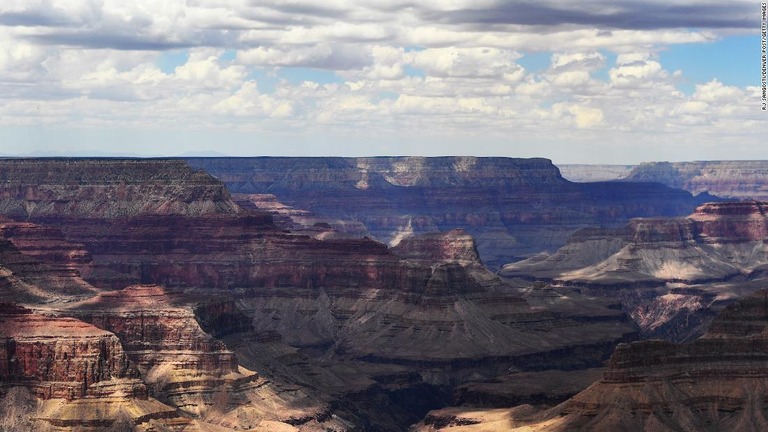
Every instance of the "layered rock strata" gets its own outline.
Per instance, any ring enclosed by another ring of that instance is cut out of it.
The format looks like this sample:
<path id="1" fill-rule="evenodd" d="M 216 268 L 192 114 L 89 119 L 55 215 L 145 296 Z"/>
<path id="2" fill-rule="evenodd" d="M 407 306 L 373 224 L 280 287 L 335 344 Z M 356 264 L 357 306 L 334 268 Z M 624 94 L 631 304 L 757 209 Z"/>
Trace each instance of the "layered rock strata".
<path id="1" fill-rule="evenodd" d="M 692 340 L 701 335 L 718 310 L 738 296 L 759 288 L 768 264 L 768 252 L 765 241 L 768 235 L 764 202 L 728 202 L 703 204 L 688 218 L 645 218 L 632 220 L 624 230 L 584 230 L 574 235 L 566 246 L 551 255 L 543 254 L 524 261 L 506 265 L 501 273 L 506 276 L 545 280 L 559 286 L 574 285 L 586 292 L 620 300 L 623 309 L 636 321 L 644 337 L 657 337 L 679 342 Z"/>
<path id="2" fill-rule="evenodd" d="M 768 161 L 697 161 L 695 162 L 656 162 L 644 163 L 636 167 L 625 177 L 625 181 L 659 182 L 672 187 L 686 190 L 694 194 L 707 193 L 724 198 L 737 199 L 768 200 Z"/>
<path id="3" fill-rule="evenodd" d="M 602 379 L 562 404 L 550 409 L 535 409 L 530 406 L 490 410 L 457 407 L 433 412 L 415 429 L 420 431 L 449 430 L 458 425 L 467 426 L 459 430 L 503 430 L 516 431 L 543 430 L 552 431 L 641 430 L 667 431 L 678 430 L 761 430 L 768 427 L 768 415 L 764 402 L 768 396 L 768 378 L 766 341 L 768 292 L 760 290 L 739 300 L 725 309 L 712 324 L 708 332 L 694 343 L 678 345 L 656 340 L 620 344 L 612 355 Z"/>
<path id="4" fill-rule="evenodd" d="M 185 214 L 236 213 L 238 208 L 220 182 L 203 172 L 193 170 L 182 161 L 170 160 L 100 159 L 52 159 L 0 159 L 0 213 L 19 220 L 50 216 L 68 216 L 109 218 L 134 216 L 142 214 Z"/>
<path id="5" fill-rule="evenodd" d="M 741 299 L 724 310 L 703 337 L 691 344 L 675 345 L 659 341 L 648 341 L 619 345 L 613 355 L 602 380 L 557 408 L 562 421 L 561 426 L 553 429 L 608 430 L 618 428 L 640 430 L 757 430 L 768 427 L 768 414 L 763 402 L 768 396 L 768 371 L 765 367 L 767 353 L 765 336 L 768 325 L 765 312 L 768 307 L 767 292 L 762 290 Z"/>
<path id="6" fill-rule="evenodd" d="M 764 243 L 768 236 L 768 222 L 765 203 L 751 202 L 708 203 L 697 208 L 695 212 L 686 218 L 667 219 L 661 218 L 633 219 L 623 231 L 585 231 L 575 234 L 567 245 L 552 255 L 543 255 L 505 266 L 501 274 L 509 276 L 526 276 L 584 284 L 623 285 L 659 285 L 670 282 L 697 283 L 716 280 L 723 280 L 737 276 L 759 275 L 768 264 L 768 251 Z"/>
<path id="7" fill-rule="evenodd" d="M 701 201 L 685 193 L 656 184 L 624 183 L 575 184 L 562 178 L 557 168 L 547 159 L 524 159 L 453 157 L 431 158 L 407 157 L 382 157 L 378 158 L 221 158 L 187 159 L 192 166 L 203 169 L 220 179 L 235 193 L 254 194 L 273 194 L 282 202 L 295 208 L 308 210 L 318 216 L 362 222 L 372 236 L 390 245 L 410 234 L 464 228 L 475 238 L 483 261 L 493 266 L 544 250 L 553 250 L 562 245 L 570 233 L 582 227 L 604 224 L 622 224 L 631 217 L 687 214 Z"/>
<path id="8" fill-rule="evenodd" d="M 131 396 L 146 398 L 146 389 L 140 381 L 136 380 L 138 373 L 129 363 L 119 339 L 114 334 L 73 318 L 40 315 L 20 306 L 4 303 L 0 309 L 0 333 L 3 349 L 0 353 L 0 378 L 5 384 L 16 385 L 25 384 L 37 397 L 45 399 L 62 398 L 70 400 L 88 397 L 99 397 L 114 391 L 118 382 Z"/>
<path id="9" fill-rule="evenodd" d="M 449 398 L 451 386 L 471 380 L 494 378 L 511 367 L 524 370 L 598 366 L 617 343 L 636 337 L 634 326 L 614 303 L 572 291 L 536 289 L 502 280 L 482 266 L 475 243 L 467 231 L 402 237 L 395 248 L 368 238 L 330 238 L 310 233 L 287 232 L 278 213 L 228 208 L 229 198 L 221 183 L 208 177 L 205 182 L 218 190 L 215 201 L 223 205 L 207 206 L 207 187 L 183 191 L 184 182 L 171 176 L 160 180 L 171 204 L 183 195 L 188 206 L 174 204 L 145 207 L 125 217 L 115 210 L 123 204 L 106 204 L 102 211 L 84 216 L 74 207 L 61 207 L 61 213 L 30 214 L 31 222 L 8 222 L 3 234 L 9 257 L 6 277 L 11 297 L 35 286 L 24 278 L 39 269 L 61 268 L 71 273 L 70 278 L 91 288 L 66 297 L 61 295 L 31 296 L 23 301 L 87 322 L 116 336 L 156 402 L 180 411 L 189 421 L 229 428 L 260 427 L 272 422 L 309 430 L 331 427 L 346 431 L 357 425 L 369 430 L 402 428 L 420 412 Z M 546 166 L 538 175 L 494 179 L 494 172 L 485 168 L 467 177 L 533 190 L 557 180 Z M 152 202 L 151 179 L 134 172 L 143 200 Z M 430 185 L 406 172 L 396 171 L 395 183 Z M 105 186 L 88 196 L 92 203 L 108 201 L 110 188 Z M 378 410 L 379 404 L 398 411 L 388 420 Z M 322 184 L 323 173 L 306 181 L 310 189 Z M 365 411 L 341 409 L 346 400 Z M 75 186 L 62 176 L 63 193 Z M 96 293 L 84 280 L 110 292 Z M 39 240 L 49 235 L 58 239 L 49 244 Z M 151 174 L 161 162 L 149 161 Z M 414 400 L 409 409 L 397 400 Z M 274 356 L 259 354 L 261 350 L 274 350 Z M 47 168 L 44 160 L 37 168 L 38 174 Z M 534 174 L 541 161 L 531 161 Z M 224 346 L 217 338 L 225 338 L 230 346 Z"/>

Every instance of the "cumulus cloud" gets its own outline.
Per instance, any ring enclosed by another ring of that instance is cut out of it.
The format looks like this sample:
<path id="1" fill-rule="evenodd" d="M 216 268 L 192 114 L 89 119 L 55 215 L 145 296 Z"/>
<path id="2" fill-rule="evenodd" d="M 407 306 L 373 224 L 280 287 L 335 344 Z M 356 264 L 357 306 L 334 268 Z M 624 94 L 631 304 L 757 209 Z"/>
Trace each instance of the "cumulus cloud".
<path id="1" fill-rule="evenodd" d="M 628 133 L 635 137 L 663 133 L 701 139 L 701 134 L 726 140 L 728 135 L 766 129 L 745 101 L 756 99 L 757 90 L 723 84 L 720 80 L 697 83 L 692 94 L 685 94 L 676 87 L 685 71 L 667 71 L 658 53 L 672 44 L 709 42 L 728 34 L 755 27 L 754 3 L 740 0 L 724 4 L 708 0 L 683 0 L 642 2 L 594 0 L 572 5 L 551 0 L 509 2 L 497 0 L 325 0 L 190 0 L 182 2 L 95 0 L 6 0 L 0 8 L 0 68 L 0 126 L 46 124 L 137 128 L 191 125 L 198 128 L 287 131 L 309 142 L 342 130 L 354 139 L 369 135 L 447 140 L 485 136 L 490 143 L 508 140 L 578 141 L 603 140 L 626 146 Z M 546 53 L 550 62 L 537 70 L 526 64 L 529 53 Z M 169 64 L 167 52 L 183 53 Z"/>

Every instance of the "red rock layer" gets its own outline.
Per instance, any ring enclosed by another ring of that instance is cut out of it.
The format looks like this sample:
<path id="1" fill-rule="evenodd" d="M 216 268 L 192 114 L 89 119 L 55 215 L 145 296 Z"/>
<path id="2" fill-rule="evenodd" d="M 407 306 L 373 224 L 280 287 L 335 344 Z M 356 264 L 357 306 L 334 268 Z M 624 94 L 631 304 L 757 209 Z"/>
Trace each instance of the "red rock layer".
<path id="1" fill-rule="evenodd" d="M 704 243 L 715 244 L 732 243 L 752 241 L 760 241 L 768 239 L 768 203 L 750 201 L 735 203 L 711 203 L 698 207 L 693 215 L 688 217 L 695 222 L 697 235 Z"/>
<path id="2" fill-rule="evenodd" d="M 69 310 L 69 313 L 97 327 L 114 333 L 121 340 L 129 358 L 145 372 L 156 366 L 167 365 L 176 370 L 198 374 L 202 373 L 222 375 L 237 371 L 237 361 L 235 355 L 220 342 L 204 332 L 198 324 L 193 313 L 189 307 L 173 306 L 174 301 L 182 305 L 186 303 L 177 293 L 167 293 L 162 287 L 152 285 L 148 286 L 132 286 L 119 291 L 103 293 L 93 299 L 84 302 Z"/>
<path id="3" fill-rule="evenodd" d="M 8 304 L 0 304 L 0 378 L 6 384 L 27 386 L 39 399 L 64 398 L 69 400 L 87 397 L 102 397 L 118 389 L 107 385 L 116 380 L 121 380 L 119 390 L 128 391 L 129 397 L 146 398 L 146 388 L 137 380 L 124 380 L 138 377 L 137 371 L 131 366 L 119 340 L 114 334 L 73 318 L 41 315 L 26 309 Z"/>

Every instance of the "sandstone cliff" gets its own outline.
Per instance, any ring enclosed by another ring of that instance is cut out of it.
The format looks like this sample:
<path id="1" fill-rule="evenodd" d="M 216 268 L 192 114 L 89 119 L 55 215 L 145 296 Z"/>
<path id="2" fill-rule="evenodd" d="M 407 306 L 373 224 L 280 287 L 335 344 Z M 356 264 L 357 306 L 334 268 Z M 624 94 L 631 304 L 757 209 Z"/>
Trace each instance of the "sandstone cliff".
<path id="1" fill-rule="evenodd" d="M 398 430 L 419 419 L 426 410 L 446 403 L 454 386 L 468 381 L 495 377 L 512 367 L 524 370 L 594 367 L 605 359 L 616 343 L 635 338 L 635 328 L 614 302 L 570 291 L 530 290 L 529 284 L 504 281 L 482 266 L 472 235 L 460 230 L 403 238 L 395 248 L 369 238 L 320 235 L 325 225 L 290 232 L 275 215 L 252 207 L 218 211 L 205 206 L 180 207 L 162 204 L 187 195 L 192 202 L 207 201 L 193 181 L 185 191 L 184 171 L 161 178 L 157 206 L 142 207 L 127 216 L 111 210 L 84 214 L 65 206 L 60 214 L 28 215 L 8 214 L 26 221 L 7 220 L 0 226 L 6 250 L 0 257 L 5 284 L 0 286 L 2 297 L 20 300 L 26 305 L 114 335 L 147 391 L 147 400 L 116 395 L 109 410 L 96 410 L 106 398 L 74 399 L 58 412 L 40 398 L 24 418 L 44 418 L 51 425 L 108 426 L 103 421 L 128 410 L 127 423 L 146 429 L 178 421 L 186 427 L 234 429 L 292 427 L 302 430 Z M 562 181 L 548 163 L 539 175 L 503 180 L 526 188 Z M 445 186 L 443 177 L 429 181 L 398 172 L 394 182 Z M 93 189 L 90 202 L 109 202 L 109 187 Z M 72 284 L 72 292 L 53 289 L 51 274 Z M 123 162 L 101 161 L 95 166 L 117 172 Z M 323 173 L 304 184 L 309 189 L 320 187 Z M 137 188 L 152 191 L 153 179 L 145 177 Z M 147 161 L 149 174 L 158 168 L 159 161 Z M 44 172 L 47 161 L 41 161 L 32 174 Z M 68 197 L 69 186 L 54 190 Z M 67 184 L 67 177 L 60 174 L 56 184 Z M 26 183 L 21 169 L 15 183 Z M 102 417 L 86 416 L 85 412 L 99 412 Z M 26 380 L 12 388 L 27 388 Z"/>
<path id="2" fill-rule="evenodd" d="M 645 337 L 658 337 L 674 341 L 687 341 L 699 336 L 720 308 L 737 297 L 761 287 L 768 261 L 765 203 L 755 202 L 726 202 L 701 205 L 688 218 L 652 218 L 634 219 L 622 230 L 584 230 L 574 235 L 565 246 L 552 255 L 544 254 L 504 266 L 500 274 L 552 281 L 555 285 L 574 285 L 589 293 L 615 298 L 622 303 L 623 310 L 633 318 Z"/>

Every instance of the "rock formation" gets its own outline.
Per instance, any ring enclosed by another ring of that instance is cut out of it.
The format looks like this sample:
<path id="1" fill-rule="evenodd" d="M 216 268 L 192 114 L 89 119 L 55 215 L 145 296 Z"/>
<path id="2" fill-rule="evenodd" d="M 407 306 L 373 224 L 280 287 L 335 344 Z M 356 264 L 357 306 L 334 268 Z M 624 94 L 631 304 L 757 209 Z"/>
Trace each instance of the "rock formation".
<path id="1" fill-rule="evenodd" d="M 623 224 L 631 217 L 685 215 L 704 200 L 658 184 L 609 182 L 581 184 L 572 183 L 562 178 L 557 168 L 547 159 L 524 159 L 457 157 L 426 158 L 416 157 L 382 157 L 378 158 L 209 158 L 187 159 L 192 166 L 203 169 L 223 181 L 232 192 L 247 194 L 274 194 L 281 203 L 335 220 L 351 220 L 362 222 L 371 236 L 385 243 L 394 244 L 406 235 L 463 228 L 475 238 L 483 262 L 493 267 L 544 250 L 554 250 L 564 243 L 569 234 L 580 228 L 589 226 Z"/>
<path id="2" fill-rule="evenodd" d="M 693 343 L 678 345 L 663 341 L 654 340 L 620 344 L 616 349 L 602 378 L 591 386 L 563 403 L 550 409 L 536 409 L 530 406 L 500 409 L 486 409 L 455 407 L 432 412 L 416 431 L 452 430 L 452 426 L 465 425 L 461 430 L 556 431 L 632 430 L 655 431 L 692 430 L 728 430 L 743 431 L 762 430 L 768 427 L 768 413 L 764 402 L 768 396 L 768 378 L 766 340 L 768 325 L 768 290 L 759 290 L 728 306 L 712 324 L 708 332 Z"/>
<path id="3" fill-rule="evenodd" d="M 70 216 L 98 218 L 112 218 L 151 214 L 183 214 L 187 215 L 237 212 L 238 208 L 232 201 L 227 191 L 220 182 L 203 172 L 193 170 L 182 161 L 166 160 L 104 159 L 76 159 L 53 158 L 49 159 L 0 159 L 0 214 L 20 220 L 37 218 Z"/>
<path id="4" fill-rule="evenodd" d="M 585 292 L 617 299 L 625 312 L 632 316 L 644 337 L 658 337 L 674 341 L 686 341 L 700 336 L 718 310 L 737 297 L 760 288 L 768 265 L 768 250 L 764 244 L 768 235 L 764 202 L 739 202 L 709 203 L 699 207 L 688 218 L 648 218 L 632 220 L 624 230 L 589 229 L 578 232 L 569 241 L 567 245 L 551 255 L 544 254 L 504 266 L 501 274 L 550 281 L 554 284 L 578 286 Z"/>
<path id="5" fill-rule="evenodd" d="M 574 235 L 565 247 L 551 255 L 542 255 L 505 266 L 501 273 L 510 276 L 519 275 L 592 285 L 659 285 L 669 282 L 697 283 L 729 279 L 741 275 L 748 277 L 760 274 L 768 264 L 768 250 L 763 243 L 768 237 L 768 222 L 765 202 L 745 202 L 709 203 L 698 207 L 694 213 L 686 218 L 649 218 L 631 220 L 625 230 L 585 230 Z"/>
<path id="6" fill-rule="evenodd" d="M 650 181 L 659 182 L 671 187 L 683 189 L 695 194 L 708 193 L 722 198 L 764 200 L 768 199 L 768 161 L 698 161 L 696 162 L 656 162 L 644 163 L 636 167 L 632 171 L 624 180 L 645 182 Z"/>
<path id="7" fill-rule="evenodd" d="M 599 365 L 618 342 L 635 339 L 636 329 L 614 301 L 583 295 L 575 290 L 558 292 L 500 279 L 481 264 L 475 242 L 466 230 L 402 238 L 395 248 L 369 238 L 321 235 L 335 227 L 301 224 L 295 233 L 283 217 L 306 216 L 300 213 L 263 212 L 253 194 L 236 198 L 250 201 L 254 207 L 236 205 L 221 182 L 205 174 L 178 167 L 175 161 L 150 160 L 144 173 L 140 161 L 96 160 L 93 167 L 82 161 L 69 165 L 60 160 L 23 161 L 6 190 L 38 182 L 47 186 L 30 195 L 6 194 L 7 218 L 0 225 L 1 298 L 13 300 L 40 313 L 83 326 L 117 341 L 139 385 L 147 389 L 146 400 L 124 392 L 113 396 L 111 409 L 98 411 L 103 396 L 75 398 L 58 412 L 23 381 L 4 380 L 4 388 L 28 409 L 25 419 L 43 418 L 52 426 L 106 427 L 105 418 L 121 418 L 137 428 L 169 427 L 174 422 L 203 430 L 294 427 L 300 430 L 398 430 L 419 419 L 427 410 L 446 403 L 454 386 L 473 380 L 494 378 L 512 367 L 522 370 L 581 369 Z M 541 185 L 564 183 L 548 163 L 534 160 L 523 174 L 500 180 L 487 168 L 465 176 L 537 191 Z M 315 190 L 344 190 L 344 182 L 323 184 L 327 172 L 310 172 L 303 187 Z M 397 170 L 393 182 L 445 186 L 442 176 L 428 181 Z M 122 182 L 135 186 L 127 200 L 112 195 Z M 450 202 L 452 195 L 444 191 L 431 206 Z M 18 212 L 35 202 L 35 212 Z M 91 179 L 101 173 L 112 182 Z M 55 349 L 41 358 L 57 358 Z M 405 203 L 422 199 L 406 195 Z"/>

